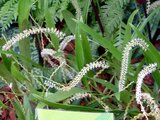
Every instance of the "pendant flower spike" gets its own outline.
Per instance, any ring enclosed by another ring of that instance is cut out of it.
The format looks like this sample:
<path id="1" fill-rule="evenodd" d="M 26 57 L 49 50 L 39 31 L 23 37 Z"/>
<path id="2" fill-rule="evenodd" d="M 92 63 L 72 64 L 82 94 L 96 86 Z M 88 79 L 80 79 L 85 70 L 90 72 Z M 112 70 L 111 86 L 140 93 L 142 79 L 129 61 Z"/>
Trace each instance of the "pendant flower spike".
<path id="1" fill-rule="evenodd" d="M 129 60 L 129 56 L 130 50 L 133 50 L 131 49 L 137 46 L 141 47 L 144 51 L 146 51 L 148 47 L 148 45 L 144 40 L 140 38 L 137 38 L 132 40 L 125 46 L 122 57 L 121 70 L 119 84 L 119 92 L 124 90 L 125 83 L 126 79 L 126 76 L 128 69 Z"/>
<path id="2" fill-rule="evenodd" d="M 146 75 L 150 74 L 156 70 L 157 64 L 158 63 L 153 63 L 155 64 L 149 64 L 149 65 L 144 67 L 140 72 L 138 75 L 136 86 L 136 101 L 139 105 L 140 103 L 141 109 L 141 110 L 146 118 L 147 119 L 148 119 L 147 114 L 143 105 L 143 101 L 146 101 L 147 103 L 147 105 L 149 105 L 151 109 L 152 112 L 155 113 L 159 113 L 159 115 L 157 115 L 158 119 L 159 117 L 160 119 L 160 112 L 157 106 L 152 99 L 153 98 L 149 95 L 145 93 L 142 93 L 141 89 L 142 87 L 143 79 L 144 79 Z M 150 105 L 153 103 L 154 106 Z M 154 115 L 156 116 L 156 114 Z"/>
<path id="3" fill-rule="evenodd" d="M 65 35 L 64 33 L 59 31 L 59 30 L 52 28 L 40 28 L 42 27 L 37 28 L 33 27 L 33 28 L 28 30 L 24 30 L 22 33 L 18 34 L 17 35 L 13 37 L 8 41 L 7 42 L 6 44 L 2 46 L 2 50 L 6 50 L 5 51 L 10 49 L 13 45 L 21 40 L 30 36 L 31 35 L 38 33 L 52 33 L 56 35 L 59 39 L 63 39 Z"/>

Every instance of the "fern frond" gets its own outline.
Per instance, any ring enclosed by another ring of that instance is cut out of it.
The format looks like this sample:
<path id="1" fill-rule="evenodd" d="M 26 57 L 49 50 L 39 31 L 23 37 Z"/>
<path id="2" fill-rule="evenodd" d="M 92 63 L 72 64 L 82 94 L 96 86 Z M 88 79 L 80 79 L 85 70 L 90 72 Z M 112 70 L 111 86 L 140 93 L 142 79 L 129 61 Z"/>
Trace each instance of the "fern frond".
<path id="1" fill-rule="evenodd" d="M 0 26 L 2 31 L 6 30 L 10 25 L 11 23 L 12 25 L 12 21 L 17 17 L 18 13 L 18 1 L 16 0 L 10 0 L 6 2 L 3 6 L 0 11 Z"/>
<path id="2" fill-rule="evenodd" d="M 106 32 L 110 33 L 114 31 L 116 27 L 117 28 L 119 26 L 123 18 L 124 8 L 126 4 L 127 6 L 127 2 L 128 4 L 130 0 L 110 0 L 106 2 L 106 4 L 101 7 L 101 15 L 102 21 L 105 26 L 105 28 Z"/>
<path id="3" fill-rule="evenodd" d="M 113 34 L 113 39 L 114 41 L 113 42 L 115 47 L 121 50 L 123 45 L 124 38 L 125 30 L 125 25 L 126 27 L 125 23 L 121 22 L 121 23 L 118 28 L 118 29 L 114 35 Z"/>

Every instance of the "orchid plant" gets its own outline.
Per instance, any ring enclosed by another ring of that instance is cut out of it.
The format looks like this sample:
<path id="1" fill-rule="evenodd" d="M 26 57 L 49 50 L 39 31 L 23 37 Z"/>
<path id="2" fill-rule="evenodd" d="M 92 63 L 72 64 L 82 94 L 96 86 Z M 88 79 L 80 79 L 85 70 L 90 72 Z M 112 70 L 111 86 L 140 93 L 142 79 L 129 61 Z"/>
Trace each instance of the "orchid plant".
<path id="1" fill-rule="evenodd" d="M 0 102 L 0 108 L 2 108 L 2 119 L 6 119 L 3 113 L 6 109 L 11 110 L 14 114 L 14 119 L 27 120 L 38 119 L 36 109 L 40 108 L 51 109 L 58 109 L 84 111 L 97 112 L 114 113 L 115 119 L 131 119 L 135 120 L 142 119 L 160 119 L 160 113 L 159 104 L 160 98 L 159 94 L 160 78 L 159 70 L 160 62 L 160 56 L 159 51 L 155 48 L 159 45 L 158 37 L 157 32 L 159 29 L 159 17 L 157 17 L 160 13 L 159 5 L 160 1 L 154 1 L 146 0 L 142 1 L 138 0 L 139 4 L 128 0 L 116 1 L 111 0 L 93 1 L 95 0 L 77 1 L 78 0 L 64 1 L 56 0 L 55 4 L 63 6 L 61 9 L 53 4 L 53 0 L 50 0 L 46 3 L 29 0 L 30 1 L 21 0 L 18 2 L 15 0 L 9 0 L 5 4 L 5 0 L 3 10 L 5 5 L 14 4 L 19 5 L 18 20 L 19 28 L 21 32 L 12 37 L 8 41 L 5 37 L 5 34 L 2 34 L 5 42 L 2 43 L 2 47 L 0 51 L 2 60 L 0 64 L 0 78 L 6 86 L 10 86 L 8 91 L 2 89 L 0 96 L 9 96 L 6 103 L 3 99 Z M 135 5 L 134 10 L 126 21 L 125 14 L 123 20 L 122 13 L 130 4 Z M 34 47 L 39 61 L 34 60 L 31 56 Z M 55 6 L 55 12 L 59 21 L 55 21 L 56 16 L 52 16 L 51 12 Z M 25 3 L 29 11 L 24 11 L 21 6 Z M 94 13 L 97 21 L 92 20 L 94 18 L 88 18 L 88 16 L 92 16 Z M 143 3 L 144 12 L 138 9 Z M 106 21 L 101 20 L 107 14 Z M 118 7 L 111 10 L 111 6 L 118 6 Z M 154 83 L 152 85 L 148 84 L 148 80 Z M 40 11 L 44 15 L 37 15 Z M 4 15 L 0 11 L 0 17 Z M 12 93 L 13 97 L 10 97 L 9 93 Z M 93 22 L 88 24 L 89 19 Z M 28 29 L 28 26 L 35 26 Z M 21 13 L 23 10 L 25 17 Z M 91 29 L 88 25 L 93 25 Z M 52 23 L 57 22 L 56 26 Z M 4 18 L 0 22 L 4 22 Z M 35 44 L 31 47 L 31 43 Z M 72 6 L 71 8 L 66 6 Z M 10 103 L 8 107 L 7 103 Z M 1 109 L 0 112 L 1 117 Z"/>

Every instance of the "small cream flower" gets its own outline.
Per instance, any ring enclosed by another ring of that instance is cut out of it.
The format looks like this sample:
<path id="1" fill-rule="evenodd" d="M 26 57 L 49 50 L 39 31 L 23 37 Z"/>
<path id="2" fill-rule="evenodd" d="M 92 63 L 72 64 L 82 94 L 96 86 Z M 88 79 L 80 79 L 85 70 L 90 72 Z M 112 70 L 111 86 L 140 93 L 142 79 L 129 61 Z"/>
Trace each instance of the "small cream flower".
<path id="1" fill-rule="evenodd" d="M 57 53 L 57 52 L 52 49 L 44 48 L 41 52 L 42 59 L 43 58 L 50 56 L 56 59 L 61 63 L 59 64 L 66 63 L 64 58 L 57 56 L 54 55 Z"/>
<path id="2" fill-rule="evenodd" d="M 142 91 L 141 90 L 144 77 L 149 74 L 155 71 L 157 66 L 157 63 L 153 63 L 155 64 L 149 64 L 149 65 L 144 67 L 140 72 L 138 75 L 136 86 L 136 100 L 139 105 L 140 103 L 141 109 L 141 110 L 147 119 L 148 119 L 147 116 L 147 114 L 144 108 L 142 101 Z"/>
<path id="3" fill-rule="evenodd" d="M 90 99 L 92 95 L 88 93 L 78 93 L 76 94 L 68 100 L 67 101 L 68 104 L 71 104 L 73 101 L 85 98 L 89 97 Z"/>
<path id="4" fill-rule="evenodd" d="M 90 98 L 92 97 L 93 98 L 103 107 L 106 112 L 108 112 L 110 109 L 104 102 L 95 96 L 92 95 L 92 94 L 85 92 L 87 93 L 78 93 L 76 94 L 68 100 L 66 102 L 69 104 L 71 104 L 73 101 L 85 98 L 87 97 Z"/>
<path id="5" fill-rule="evenodd" d="M 146 11 L 148 15 L 151 4 L 150 0 L 145 0 L 148 1 L 146 3 L 147 7 L 146 5 L 147 9 Z"/>
<path id="6" fill-rule="evenodd" d="M 142 98 L 143 102 L 146 102 L 147 104 L 147 106 L 149 106 L 151 111 L 154 116 L 156 120 L 160 120 L 160 110 L 158 106 L 154 100 L 150 95 L 151 94 L 146 93 L 142 93 Z"/>
<path id="7" fill-rule="evenodd" d="M 145 113 L 144 115 L 144 113 L 140 113 L 131 120 L 139 120 L 147 116 L 147 117 L 150 116 L 154 116 L 155 118 L 155 120 L 160 120 L 160 108 L 159 110 L 158 106 L 154 100 L 150 95 L 149 93 L 142 93 L 142 102 L 145 102 L 148 108 L 149 106 L 151 111 L 149 113 Z"/>
<path id="8" fill-rule="evenodd" d="M 11 47 L 16 43 L 21 40 L 28 37 L 28 36 L 38 33 L 52 33 L 56 35 L 59 39 L 63 39 L 65 35 L 65 34 L 56 29 L 52 28 L 36 28 L 32 27 L 34 28 L 28 30 L 24 30 L 22 33 L 18 34 L 14 37 L 12 37 L 9 41 L 8 40 L 6 44 L 2 46 L 2 50 L 7 50 L 11 48 L 9 47 Z"/>
<path id="9" fill-rule="evenodd" d="M 93 69 L 98 68 L 105 68 L 105 69 L 109 67 L 108 63 L 107 63 L 104 61 L 98 61 L 88 64 L 84 67 L 83 68 L 74 78 L 72 81 L 71 81 L 66 85 L 59 84 L 58 87 L 56 83 L 53 83 L 52 85 L 52 81 L 47 82 L 46 80 L 45 84 L 48 86 L 55 87 L 57 90 L 68 91 L 77 85 L 81 80 L 83 76 L 87 74 L 87 72 L 88 72 Z"/>
<path id="10" fill-rule="evenodd" d="M 126 78 L 127 70 L 128 72 L 129 57 L 130 50 L 134 47 L 137 46 L 141 47 L 144 51 L 146 51 L 148 47 L 148 45 L 143 39 L 137 38 L 138 39 L 134 39 L 129 42 L 124 49 L 123 54 L 121 66 L 121 70 L 119 84 L 119 91 L 122 91 L 124 89 Z"/>
<path id="11" fill-rule="evenodd" d="M 148 14 L 153 10 L 158 7 L 160 7 L 160 1 L 159 0 L 154 2 L 150 5 L 150 1 L 148 0 L 147 4 L 148 2 L 147 7 L 147 14 Z"/>
<path id="12" fill-rule="evenodd" d="M 64 39 L 60 44 L 59 48 L 60 50 L 64 50 L 66 46 L 67 46 L 69 42 L 75 39 L 75 36 L 71 35 L 64 38 Z"/>
<path id="13" fill-rule="evenodd" d="M 73 80 L 69 82 L 68 86 L 67 86 L 61 89 L 64 91 L 68 91 L 72 88 L 76 86 L 81 80 L 84 75 L 88 73 L 86 72 L 88 72 L 93 69 L 97 68 L 101 67 L 99 68 L 104 68 L 105 69 L 109 67 L 109 65 L 104 61 L 96 61 L 98 62 L 94 62 L 86 65 L 86 67 L 83 67 L 83 68 L 76 76 Z"/>
<path id="14" fill-rule="evenodd" d="M 147 75 L 155 71 L 157 66 L 157 63 L 153 63 L 155 64 L 149 64 L 149 65 L 144 67 L 140 72 L 138 75 L 136 86 L 136 100 L 138 104 L 141 103 L 142 95 L 141 89 L 142 87 L 143 80 L 145 77 Z"/>

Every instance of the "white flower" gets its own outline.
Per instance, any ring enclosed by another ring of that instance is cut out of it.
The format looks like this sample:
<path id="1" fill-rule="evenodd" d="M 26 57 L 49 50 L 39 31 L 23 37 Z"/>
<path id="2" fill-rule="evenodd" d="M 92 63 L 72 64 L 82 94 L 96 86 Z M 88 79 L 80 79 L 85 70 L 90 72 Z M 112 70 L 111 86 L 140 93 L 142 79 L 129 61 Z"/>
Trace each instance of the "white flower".
<path id="1" fill-rule="evenodd" d="M 155 71 L 157 66 L 157 63 L 153 63 L 155 64 L 149 64 L 149 65 L 144 67 L 140 72 L 138 75 L 136 86 L 136 101 L 139 105 L 140 103 L 141 109 L 141 110 L 147 119 L 148 119 L 147 116 L 147 114 L 144 108 L 142 101 L 142 95 L 144 100 L 144 97 L 145 99 L 146 94 L 143 95 L 141 90 L 142 86 L 143 80 L 145 77 L 147 75 Z"/>
<path id="2" fill-rule="evenodd" d="M 82 99 L 87 97 L 90 98 L 92 97 L 93 98 L 103 107 L 106 112 L 108 112 L 110 108 L 101 100 L 95 96 L 92 95 L 92 94 L 85 92 L 87 93 L 78 93 L 76 94 L 68 100 L 67 99 L 66 103 L 71 104 L 71 102 L 75 101 L 76 100 Z"/>
<path id="3" fill-rule="evenodd" d="M 134 47 L 137 46 L 141 47 L 144 51 L 146 51 L 148 47 L 148 45 L 143 39 L 137 38 L 138 39 L 134 39 L 129 42 L 124 49 L 123 54 L 121 66 L 121 70 L 119 84 L 119 91 L 122 91 L 124 89 L 126 78 L 127 70 L 128 72 L 129 57 L 130 50 Z"/>
<path id="4" fill-rule="evenodd" d="M 94 62 L 86 65 L 86 67 L 82 67 L 84 68 L 77 74 L 73 80 L 69 82 L 68 86 L 66 86 L 63 88 L 61 89 L 64 91 L 68 91 L 72 88 L 76 86 L 81 80 L 85 74 L 88 74 L 86 73 L 93 69 L 98 68 L 104 68 L 105 69 L 109 67 L 109 65 L 104 61 L 96 61 L 98 62 Z"/>
<path id="5" fill-rule="evenodd" d="M 16 43 L 21 40 L 31 35 L 38 33 L 52 33 L 56 35 L 59 39 L 63 39 L 65 35 L 65 34 L 56 29 L 52 28 L 36 28 L 32 27 L 34 28 L 28 30 L 24 30 L 22 33 L 18 34 L 17 35 L 13 37 L 8 41 L 7 42 L 6 44 L 2 46 L 2 50 L 7 50 L 11 48 L 9 47 L 11 47 Z"/>
<path id="6" fill-rule="evenodd" d="M 60 44 L 59 48 L 60 50 L 64 50 L 66 46 L 67 46 L 69 42 L 75 39 L 75 36 L 71 35 L 64 38 L 64 39 Z"/>
<path id="7" fill-rule="evenodd" d="M 43 58 L 49 55 L 52 56 L 57 52 L 52 49 L 44 48 L 46 49 L 42 49 L 41 54 L 42 59 Z"/>
<path id="8" fill-rule="evenodd" d="M 160 110 L 158 106 L 151 96 L 149 95 L 151 94 L 146 93 L 142 93 L 142 100 L 147 103 L 147 106 L 149 106 L 151 111 L 154 115 L 156 120 L 160 120 Z"/>
<path id="9" fill-rule="evenodd" d="M 50 56 L 54 58 L 60 62 L 60 64 L 65 63 L 66 65 L 66 62 L 64 58 L 57 56 L 54 55 L 57 53 L 57 52 L 52 49 L 44 48 L 41 52 L 42 59 L 43 58 Z"/>
<path id="10" fill-rule="evenodd" d="M 149 64 L 149 65 L 144 67 L 140 72 L 138 75 L 136 86 L 136 100 L 138 104 L 141 103 L 142 94 L 141 89 L 143 81 L 143 80 L 145 77 L 147 75 L 155 71 L 157 66 L 157 63 L 153 63 L 155 64 Z"/>
<path id="11" fill-rule="evenodd" d="M 150 5 L 150 1 L 148 0 L 147 4 L 148 2 L 147 7 L 147 13 L 148 15 L 151 11 L 160 6 L 160 1 L 156 1 L 154 2 Z"/>
<path id="12" fill-rule="evenodd" d="M 145 0 L 148 1 L 146 3 L 147 7 L 146 5 L 147 10 L 146 10 L 148 15 L 151 3 L 150 0 Z"/>
<path id="13" fill-rule="evenodd" d="M 92 94 L 86 93 L 78 93 L 76 94 L 68 100 L 67 101 L 68 104 L 72 104 L 70 103 L 73 102 L 73 101 L 85 98 L 89 97 L 90 99 L 91 95 Z"/>
<path id="14" fill-rule="evenodd" d="M 77 85 L 81 80 L 84 75 L 88 73 L 86 72 L 88 72 L 93 69 L 98 68 L 103 68 L 105 69 L 109 67 L 108 63 L 107 63 L 104 61 L 98 61 L 88 64 L 84 67 L 83 68 L 74 78 L 74 79 L 67 84 L 68 85 L 63 85 L 59 83 L 59 85 L 56 83 L 54 83 L 52 84 L 53 81 L 48 81 L 50 82 L 45 81 L 45 83 L 46 85 L 51 87 L 51 88 L 55 87 L 57 90 L 68 91 Z M 53 76 L 52 74 L 51 76 Z M 51 80 L 51 77 L 50 78 Z"/>

